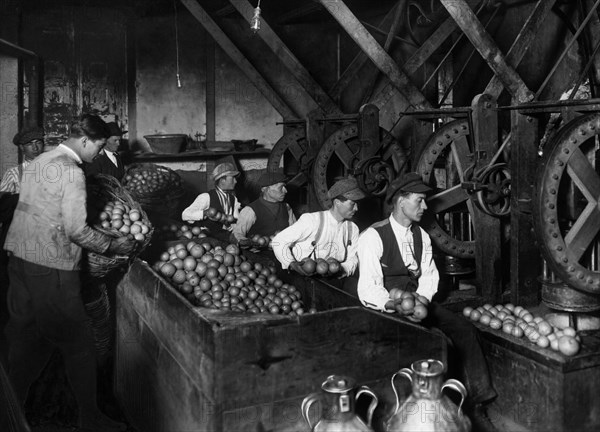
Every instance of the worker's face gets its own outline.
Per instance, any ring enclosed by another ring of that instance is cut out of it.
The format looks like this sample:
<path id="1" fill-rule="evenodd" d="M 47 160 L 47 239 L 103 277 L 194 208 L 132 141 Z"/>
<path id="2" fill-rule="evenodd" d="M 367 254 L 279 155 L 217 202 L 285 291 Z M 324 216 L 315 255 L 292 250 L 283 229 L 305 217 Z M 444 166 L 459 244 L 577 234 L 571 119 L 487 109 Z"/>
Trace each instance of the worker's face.
<path id="1" fill-rule="evenodd" d="M 283 202 L 287 193 L 286 185 L 282 182 L 281 183 L 277 183 L 268 187 L 264 188 L 264 198 L 270 201 L 277 202 Z"/>
<path id="2" fill-rule="evenodd" d="M 118 149 L 120 145 L 121 140 L 121 136 L 115 135 L 117 136 L 112 136 L 107 139 L 105 149 L 112 152 L 116 152 Z"/>
<path id="3" fill-rule="evenodd" d="M 44 144 L 43 140 L 32 140 L 25 144 L 21 145 L 21 147 L 23 154 L 26 159 L 33 159 L 38 156 L 42 153 L 44 148 Z"/>
<path id="4" fill-rule="evenodd" d="M 85 136 L 81 138 L 82 142 L 82 148 L 80 156 L 83 161 L 86 162 L 91 163 L 93 160 L 104 147 L 106 143 L 106 139 L 104 138 L 93 140 Z"/>
<path id="5" fill-rule="evenodd" d="M 345 220 L 350 220 L 358 210 L 358 206 L 357 202 L 349 199 L 345 201 L 341 201 L 335 198 L 334 204 L 339 215 Z"/>
<path id="6" fill-rule="evenodd" d="M 424 212 L 427 208 L 426 200 L 426 195 L 422 193 L 411 193 L 406 196 L 402 196 L 398 198 L 397 206 L 397 210 L 400 212 L 408 219 L 412 222 L 418 222 L 422 219 Z"/>
<path id="7" fill-rule="evenodd" d="M 220 179 L 219 183 L 219 187 L 224 191 L 230 191 L 234 190 L 236 183 L 237 185 L 237 180 L 235 176 L 232 176 L 228 175 Z"/>

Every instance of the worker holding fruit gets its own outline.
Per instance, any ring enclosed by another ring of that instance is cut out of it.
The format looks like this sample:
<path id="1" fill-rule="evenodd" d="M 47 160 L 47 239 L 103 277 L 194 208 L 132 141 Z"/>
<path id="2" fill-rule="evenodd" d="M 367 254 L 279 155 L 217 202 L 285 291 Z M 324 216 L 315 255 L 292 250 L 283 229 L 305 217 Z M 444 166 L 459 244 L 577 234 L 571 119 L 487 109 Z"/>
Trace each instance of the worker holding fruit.
<path id="1" fill-rule="evenodd" d="M 98 174 L 103 174 L 110 175 L 121 181 L 125 173 L 125 168 L 121 157 L 117 151 L 120 145 L 122 137 L 127 131 L 122 131 L 117 122 L 110 122 L 105 125 L 109 136 L 106 141 L 106 145 L 94 159 L 91 163 L 84 163 L 83 168 L 86 176 L 90 176 Z"/>
<path id="2" fill-rule="evenodd" d="M 215 167 L 212 173 L 212 177 L 215 187 L 207 192 L 199 195 L 190 206 L 185 209 L 182 213 L 182 220 L 192 223 L 198 221 L 204 221 L 203 223 L 209 230 L 212 236 L 228 240 L 232 227 L 232 223 L 238 218 L 240 209 L 240 204 L 233 192 L 237 182 L 237 178 L 240 174 L 233 163 L 227 162 L 219 164 Z"/>
<path id="3" fill-rule="evenodd" d="M 283 269 L 290 269 L 304 276 L 310 276 L 316 273 L 323 274 L 334 273 L 325 269 L 325 265 L 331 263 L 331 267 L 337 267 L 340 272 L 337 276 L 353 274 L 358 263 L 356 254 L 359 230 L 357 225 L 350 221 L 358 209 L 357 202 L 365 197 L 355 178 L 346 178 L 336 182 L 327 192 L 333 204 L 329 210 L 303 214 L 297 222 L 277 234 L 272 241 L 273 252 Z"/>
<path id="4" fill-rule="evenodd" d="M 124 425 L 105 416 L 96 405 L 96 363 L 94 339 L 84 307 L 81 295 L 80 266 L 83 248 L 102 254 L 130 254 L 135 246 L 135 240 L 126 236 L 113 238 L 91 228 L 86 222 L 86 184 L 84 174 L 80 166 L 84 162 L 91 162 L 106 143 L 105 123 L 96 115 L 84 115 L 73 124 L 68 138 L 54 149 L 44 153 L 34 160 L 23 172 L 19 201 L 6 239 L 5 248 L 9 253 L 9 274 L 10 282 L 7 300 L 9 316 L 6 332 L 9 344 L 8 360 L 10 377 L 18 400 L 24 405 L 30 386 L 43 370 L 55 348 L 61 351 L 69 380 L 79 406 L 81 431 L 114 431 L 123 429 Z"/>
<path id="5" fill-rule="evenodd" d="M 457 362 L 465 372 L 463 378 L 470 395 L 471 418 L 479 430 L 495 430 L 487 417 L 482 404 L 489 401 L 496 396 L 480 344 L 477 330 L 461 316 L 453 313 L 432 300 L 438 288 L 439 274 L 433 259 L 431 238 L 418 224 L 427 208 L 426 194 L 431 191 L 418 173 L 408 173 L 390 183 L 386 199 L 393 209 L 390 217 L 367 228 L 360 236 L 358 243 L 359 275 L 357 293 L 362 304 L 367 307 L 389 313 L 398 313 L 413 322 L 423 322 L 426 326 L 438 328 L 450 338 L 454 345 Z"/>
<path id="6" fill-rule="evenodd" d="M 234 227 L 232 232 L 233 240 L 243 245 L 251 243 L 253 238 L 266 239 L 267 244 L 269 238 L 280 231 L 295 223 L 296 218 L 290 206 L 284 200 L 287 193 L 286 184 L 286 177 L 283 173 L 267 171 L 258 178 L 258 184 L 261 188 L 261 193 L 260 197 L 241 210 L 237 222 Z"/>

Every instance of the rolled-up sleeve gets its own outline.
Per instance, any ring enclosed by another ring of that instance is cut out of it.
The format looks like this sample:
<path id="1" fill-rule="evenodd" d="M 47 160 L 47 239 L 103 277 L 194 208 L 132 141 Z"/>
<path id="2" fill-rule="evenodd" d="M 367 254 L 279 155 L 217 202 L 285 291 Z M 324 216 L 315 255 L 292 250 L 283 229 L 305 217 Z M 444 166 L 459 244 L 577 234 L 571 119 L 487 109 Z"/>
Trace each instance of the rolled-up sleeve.
<path id="1" fill-rule="evenodd" d="M 247 235 L 249 231 L 256 222 L 256 215 L 254 211 L 251 207 L 247 206 L 240 211 L 239 216 L 236 223 L 233 227 L 232 233 L 237 241 L 247 238 Z"/>
<path id="2" fill-rule="evenodd" d="M 271 244 L 275 255 L 277 259 L 281 264 L 283 269 L 287 269 L 292 262 L 302 259 L 311 252 L 307 250 L 300 251 L 295 255 L 293 251 L 295 245 L 301 242 L 305 242 L 317 228 L 318 225 L 310 213 L 301 216 L 296 223 L 283 230 L 274 237 Z"/>
<path id="3" fill-rule="evenodd" d="M 359 237 L 359 231 L 357 226 L 349 222 L 352 226 L 350 242 L 349 244 L 347 254 L 348 252 L 347 259 L 341 264 L 347 276 L 353 275 L 357 267 L 359 259 L 357 253 L 358 249 Z"/>
<path id="4" fill-rule="evenodd" d="M 368 228 L 359 236 L 358 243 L 357 252 L 359 268 L 359 278 L 357 290 L 359 299 L 364 306 L 381 311 L 392 313 L 393 311 L 386 310 L 385 305 L 390 299 L 388 290 L 383 286 L 383 273 L 381 267 L 380 259 L 383 253 L 383 245 L 378 233 L 373 228 Z"/>
<path id="5" fill-rule="evenodd" d="M 430 301 L 438 290 L 439 280 L 439 273 L 434 260 L 433 259 L 433 251 L 431 239 L 425 231 L 420 228 L 422 232 L 423 246 L 423 251 L 421 261 L 421 267 L 422 273 L 418 280 L 418 284 L 417 293 L 424 296 Z"/>
<path id="6" fill-rule="evenodd" d="M 196 198 L 192 204 L 183 211 L 181 217 L 183 221 L 191 222 L 202 220 L 204 219 L 204 212 L 209 208 L 210 204 L 210 197 L 208 193 L 202 193 Z"/>

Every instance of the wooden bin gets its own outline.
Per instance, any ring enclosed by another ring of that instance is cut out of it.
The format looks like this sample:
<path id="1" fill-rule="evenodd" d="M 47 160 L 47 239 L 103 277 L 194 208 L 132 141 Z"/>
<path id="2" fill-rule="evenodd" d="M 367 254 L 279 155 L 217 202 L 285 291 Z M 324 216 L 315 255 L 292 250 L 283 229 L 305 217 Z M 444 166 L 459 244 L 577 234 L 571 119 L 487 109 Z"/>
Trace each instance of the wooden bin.
<path id="1" fill-rule="evenodd" d="M 251 315 L 195 307 L 144 262 L 137 260 L 117 288 L 116 392 L 129 420 L 136 429 L 144 432 L 185 431 L 298 431 L 307 428 L 300 414 L 300 403 L 307 394 L 317 390 L 329 374 L 342 374 L 352 376 L 361 384 L 378 384 L 390 390 L 379 391 L 382 406 L 390 410 L 393 404 L 393 394 L 389 385 L 389 377 L 398 370 L 421 358 L 446 359 L 446 341 L 439 334 L 384 314 L 358 307 L 337 307 L 312 314 L 293 317 L 263 314 Z M 305 301 L 319 308 L 335 306 L 337 294 L 341 304 L 347 304 L 347 299 L 317 282 L 309 291 L 302 286 Z"/>

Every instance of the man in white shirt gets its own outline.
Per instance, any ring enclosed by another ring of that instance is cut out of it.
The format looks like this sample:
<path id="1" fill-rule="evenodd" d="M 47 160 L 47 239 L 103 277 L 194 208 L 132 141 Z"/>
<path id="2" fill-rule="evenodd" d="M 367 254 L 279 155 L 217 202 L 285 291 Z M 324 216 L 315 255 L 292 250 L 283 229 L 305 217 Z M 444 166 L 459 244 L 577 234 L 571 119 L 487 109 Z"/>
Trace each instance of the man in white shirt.
<path id="1" fill-rule="evenodd" d="M 357 291 L 361 303 L 367 307 L 389 313 L 395 313 L 394 301 L 389 297 L 389 290 L 395 288 L 418 293 L 431 301 L 438 288 L 439 274 L 433 259 L 432 246 L 429 235 L 417 225 L 427 208 L 426 193 L 432 190 L 424 183 L 418 173 L 408 173 L 392 182 L 388 191 L 388 202 L 394 207 L 389 218 L 375 224 L 364 231 L 358 240 L 359 278 Z M 428 308 L 428 315 L 424 322 L 427 326 L 440 328 L 452 341 L 455 349 L 456 362 L 461 365 L 464 372 L 462 378 L 468 390 L 472 409 L 471 418 L 480 430 L 494 430 L 493 426 L 485 414 L 482 404 L 489 401 L 497 395 L 492 387 L 489 373 L 479 341 L 478 331 L 463 316 L 451 312 L 435 302 L 431 302 Z M 412 321 L 419 321 L 413 317 L 407 316 Z"/>
<path id="2" fill-rule="evenodd" d="M 306 276 L 311 275 L 302 268 L 300 263 L 307 258 L 320 259 L 334 258 L 340 262 L 345 275 L 353 274 L 357 265 L 357 259 L 358 227 L 350 220 L 359 208 L 357 202 L 366 196 L 354 178 L 346 178 L 335 183 L 328 192 L 329 196 L 332 200 L 332 206 L 329 210 L 303 214 L 298 221 L 275 236 L 272 242 L 273 251 L 277 259 L 281 264 L 283 269 L 290 269 Z"/>
<path id="3" fill-rule="evenodd" d="M 182 213 L 182 220 L 192 223 L 196 221 L 203 221 L 203 225 L 208 228 L 212 236 L 220 237 L 224 240 L 228 240 L 232 225 L 225 225 L 205 219 L 205 213 L 209 208 L 213 208 L 222 214 L 229 216 L 233 219 L 237 220 L 239 216 L 240 204 L 233 192 L 240 172 L 235 167 L 232 163 L 227 162 L 219 164 L 215 167 L 212 173 L 212 178 L 214 182 L 215 188 L 199 195 L 190 206 L 185 209 Z"/>

